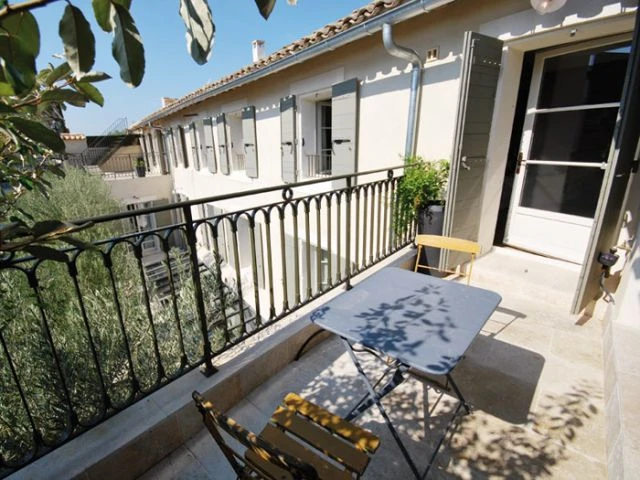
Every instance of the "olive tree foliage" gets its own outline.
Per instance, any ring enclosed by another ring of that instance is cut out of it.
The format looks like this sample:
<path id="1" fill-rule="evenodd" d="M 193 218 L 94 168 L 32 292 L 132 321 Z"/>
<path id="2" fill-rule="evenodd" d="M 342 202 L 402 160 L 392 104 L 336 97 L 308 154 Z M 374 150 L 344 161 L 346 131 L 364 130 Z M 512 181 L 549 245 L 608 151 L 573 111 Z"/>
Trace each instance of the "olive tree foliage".
<path id="1" fill-rule="evenodd" d="M 130 10 L 132 0 L 92 0 L 90 4 L 67 0 L 58 31 L 64 47 L 64 62 L 56 66 L 50 65 L 40 72 L 36 71 L 36 60 L 40 52 L 40 35 L 38 23 L 31 11 L 60 0 L 0 0 L 0 253 L 24 249 L 25 245 L 44 245 L 53 237 L 68 236 L 76 227 L 59 222 L 31 226 L 12 217 L 15 201 L 27 191 L 38 190 L 45 195 L 50 185 L 44 174 L 65 175 L 55 162 L 56 154 L 64 153 L 64 144 L 59 136 L 64 124 L 62 113 L 67 105 L 84 106 L 88 101 L 103 106 L 104 98 L 94 83 L 111 77 L 93 70 L 96 50 L 94 33 L 86 15 L 93 15 L 101 30 L 112 35 L 112 56 L 117 63 L 122 81 L 133 88 L 141 84 L 145 70 L 145 51 L 142 39 Z M 203 65 L 210 59 L 216 30 L 209 0 L 177 0 L 178 12 L 186 27 L 187 50 L 196 63 Z M 260 14 L 267 20 L 277 0 L 254 0 Z M 289 4 L 295 4 L 296 0 L 287 0 Z"/>
<path id="2" fill-rule="evenodd" d="M 141 270 L 131 241 L 99 242 L 117 237 L 131 228 L 120 221 L 97 224 L 76 234 L 76 240 L 98 245 L 69 253 L 69 263 L 38 259 L 30 260 L 16 268 L 0 269 L 0 465 L 0 475 L 2 463 L 18 465 L 37 453 L 36 432 L 48 446 L 56 444 L 138 399 L 141 392 L 149 392 L 171 377 L 179 375 L 201 358 L 203 338 L 196 310 L 195 292 L 190 265 L 183 251 L 170 249 L 164 269 L 173 263 L 174 289 L 168 294 L 150 280 L 141 282 Z M 38 224 L 53 216 L 64 218 L 77 218 L 113 213 L 121 210 L 121 205 L 110 196 L 109 188 L 102 178 L 70 166 L 64 179 L 49 175 L 51 198 L 47 199 L 35 191 L 28 192 L 18 200 L 18 207 Z M 222 303 L 218 293 L 223 287 L 211 271 L 201 275 L 208 334 L 215 352 L 225 345 L 223 306 L 237 308 L 238 297 L 228 290 Z M 28 279 L 31 269 L 37 281 L 37 291 Z"/>

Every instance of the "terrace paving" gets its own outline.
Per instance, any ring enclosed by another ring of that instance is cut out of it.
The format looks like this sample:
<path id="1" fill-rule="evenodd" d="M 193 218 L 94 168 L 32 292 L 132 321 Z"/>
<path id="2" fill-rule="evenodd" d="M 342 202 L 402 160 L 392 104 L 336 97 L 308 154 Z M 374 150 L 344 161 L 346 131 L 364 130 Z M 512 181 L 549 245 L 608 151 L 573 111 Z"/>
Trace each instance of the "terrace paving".
<path id="1" fill-rule="evenodd" d="M 471 284 L 496 291 L 503 296 L 503 301 L 453 374 L 473 409 L 471 414 L 459 418 L 454 431 L 441 450 L 428 478 L 515 478 L 600 479 L 606 477 L 606 428 L 603 394 L 602 321 L 597 317 L 579 319 L 568 314 L 570 297 L 567 292 L 573 291 L 579 270 L 573 266 L 512 251 L 500 249 L 477 262 Z M 344 415 L 356 399 L 364 393 L 364 387 L 341 342 L 336 337 L 330 337 L 249 394 L 229 411 L 230 415 L 253 431 L 259 431 L 283 396 L 290 391 L 294 391 L 336 413 Z M 441 432 L 455 403 L 451 396 L 412 378 L 382 401 L 420 469 L 425 468 L 429 455 L 429 439 Z M 208 432 L 203 429 L 144 475 L 142 479 L 230 479 L 236 477 Z M 382 445 L 365 474 L 366 479 L 410 479 L 412 475 L 378 412 L 374 408 L 356 422 L 381 436 Z M 431 434 L 424 421 L 425 415 L 430 417 Z"/>

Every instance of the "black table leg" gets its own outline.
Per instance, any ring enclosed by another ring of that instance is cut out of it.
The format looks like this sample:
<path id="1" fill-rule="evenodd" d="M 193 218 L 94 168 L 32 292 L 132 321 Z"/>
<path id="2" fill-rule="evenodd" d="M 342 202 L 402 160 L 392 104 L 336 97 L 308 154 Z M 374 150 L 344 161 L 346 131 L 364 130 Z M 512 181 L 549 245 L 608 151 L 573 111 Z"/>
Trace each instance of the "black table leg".
<path id="1" fill-rule="evenodd" d="M 364 371 L 353 351 L 350 343 L 346 339 L 342 338 L 347 348 L 347 351 L 351 357 L 358 372 L 362 378 L 369 393 L 369 398 L 378 408 L 385 422 L 407 462 L 417 480 L 421 480 L 421 477 L 416 466 L 405 447 L 380 401 L 382 397 L 376 392 Z"/>

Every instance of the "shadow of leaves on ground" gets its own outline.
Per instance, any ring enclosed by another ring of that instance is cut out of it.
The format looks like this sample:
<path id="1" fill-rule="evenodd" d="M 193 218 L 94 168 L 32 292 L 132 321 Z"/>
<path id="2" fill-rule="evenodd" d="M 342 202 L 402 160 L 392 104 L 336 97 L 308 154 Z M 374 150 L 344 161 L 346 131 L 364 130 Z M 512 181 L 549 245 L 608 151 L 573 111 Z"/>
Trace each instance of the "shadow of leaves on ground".
<path id="1" fill-rule="evenodd" d="M 585 459 L 580 452 L 585 452 L 596 419 L 601 413 L 599 407 L 602 397 L 600 388 L 587 382 L 568 379 L 565 392 L 560 393 L 542 392 L 529 412 L 526 422 L 512 423 L 479 408 L 473 408 L 471 414 L 458 416 L 438 456 L 429 478 L 494 478 L 529 479 L 551 476 L 561 479 L 567 468 L 590 472 L 586 477 L 599 478 L 598 468 L 604 476 L 604 466 Z M 443 432 L 457 404 L 453 397 L 425 383 L 413 379 L 406 382 L 383 400 L 385 408 L 421 471 L 426 467 L 431 449 L 429 439 L 437 439 Z M 357 377 L 345 353 L 328 367 L 317 366 L 318 375 L 312 378 L 300 392 L 304 395 L 336 413 L 344 415 L 356 400 L 365 393 L 363 384 Z M 355 422 L 381 436 L 382 442 L 381 450 L 374 458 L 365 478 L 413 478 L 398 449 L 375 407 Z M 376 370 L 376 359 L 365 360 L 365 367 L 370 373 Z M 429 415 L 431 436 L 425 426 L 424 417 Z M 505 389 L 504 395 L 508 397 L 509 391 Z"/>

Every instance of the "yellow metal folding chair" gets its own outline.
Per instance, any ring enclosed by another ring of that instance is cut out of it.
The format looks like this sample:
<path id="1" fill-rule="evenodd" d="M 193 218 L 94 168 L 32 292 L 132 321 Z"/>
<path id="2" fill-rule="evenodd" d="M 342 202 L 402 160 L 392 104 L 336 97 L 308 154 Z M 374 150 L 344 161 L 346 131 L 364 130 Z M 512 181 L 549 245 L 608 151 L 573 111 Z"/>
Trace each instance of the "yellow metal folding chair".
<path id="1" fill-rule="evenodd" d="M 258 436 L 219 411 L 194 390 L 193 398 L 207 428 L 240 479 L 266 478 L 276 480 L 297 479 L 314 480 L 324 479 L 333 480 L 359 478 L 365 470 L 371 457 L 380 444 L 378 437 L 363 429 L 292 393 L 288 394 L 273 414 L 269 422 Z M 247 449 L 242 455 L 224 440 L 223 431 L 240 442 Z"/>
<path id="2" fill-rule="evenodd" d="M 452 274 L 456 274 L 467 279 L 467 284 L 469 284 L 474 261 L 476 257 L 482 249 L 478 243 L 468 240 L 452 237 L 422 234 L 416 236 L 415 241 L 418 248 L 414 271 L 418 271 L 419 268 L 438 271 L 443 273 Z M 461 264 L 456 266 L 456 270 L 445 269 L 441 269 L 435 266 L 420 263 L 422 250 L 424 247 L 431 247 L 443 250 L 455 251 L 469 254 L 468 270 Z"/>

